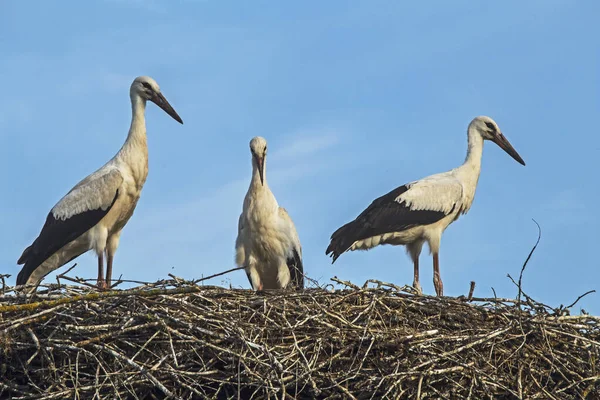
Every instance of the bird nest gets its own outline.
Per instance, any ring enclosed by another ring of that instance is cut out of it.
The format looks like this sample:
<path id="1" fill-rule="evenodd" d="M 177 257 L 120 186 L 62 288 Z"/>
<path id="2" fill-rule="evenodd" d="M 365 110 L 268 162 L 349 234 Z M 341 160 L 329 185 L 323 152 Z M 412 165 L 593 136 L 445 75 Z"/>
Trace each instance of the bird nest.
<path id="1" fill-rule="evenodd" d="M 361 287 L 335 279 L 332 285 L 298 291 L 256 293 L 252 291 L 210 287 L 175 279 L 129 289 L 97 293 L 79 286 L 51 285 L 38 289 L 37 298 L 27 299 L 5 287 L 0 299 L 0 398 L 25 399 L 116 399 L 214 398 L 218 399 L 315 398 L 383 399 L 387 398 L 542 399 L 600 398 L 600 318 L 587 315 L 571 316 L 566 308 L 555 309 L 534 301 L 519 290 L 518 299 L 461 297 L 443 298 L 416 295 L 406 288 L 371 280 Z"/>

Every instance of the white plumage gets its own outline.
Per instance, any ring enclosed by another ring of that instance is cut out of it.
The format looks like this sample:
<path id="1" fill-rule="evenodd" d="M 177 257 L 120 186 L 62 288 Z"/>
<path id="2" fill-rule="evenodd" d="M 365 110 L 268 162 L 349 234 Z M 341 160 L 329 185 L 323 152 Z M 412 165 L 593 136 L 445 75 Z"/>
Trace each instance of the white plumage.
<path id="1" fill-rule="evenodd" d="M 118 246 L 121 231 L 133 213 L 148 174 L 148 155 L 145 120 L 144 114 L 147 100 L 154 102 L 178 122 L 183 123 L 181 119 L 161 93 L 158 85 L 152 78 L 143 76 L 135 79 L 130 87 L 130 95 L 132 106 L 132 121 L 127 139 L 117 154 L 101 168 L 81 181 L 54 206 L 48 215 L 44 226 L 33 244 L 25 249 L 17 264 L 25 264 L 17 277 L 17 285 L 36 285 L 49 273 L 89 250 L 94 249 L 98 257 L 98 288 L 110 287 L 113 258 Z M 107 272 L 104 280 L 104 253 L 107 258 Z"/>
<path id="2" fill-rule="evenodd" d="M 87 177 L 79 183 L 53 207 L 51 211 L 54 217 L 64 221 L 73 216 L 91 210 L 95 210 L 99 209 L 105 211 L 110 207 L 115 196 L 116 192 L 123 182 L 123 174 L 113 165 L 105 165 L 104 167 Z"/>
<path id="3" fill-rule="evenodd" d="M 400 202 L 404 201 L 411 210 L 425 210 L 429 209 L 449 213 L 457 202 L 467 200 L 463 198 L 463 184 L 451 173 L 446 173 L 432 176 L 419 181 L 413 182 L 407 185 L 409 189 L 394 200 Z"/>
<path id="4" fill-rule="evenodd" d="M 303 288 L 303 273 L 302 250 L 296 229 L 286 210 L 279 206 L 267 183 L 266 174 L 266 164 L 267 144 L 265 139 L 261 137 L 254 137 L 249 144 L 252 155 L 252 176 L 249 188 L 244 200 L 243 210 L 239 218 L 238 227 L 238 235 L 236 241 L 236 265 L 245 267 L 249 281 L 254 290 L 286 288 L 290 284 L 298 288 Z"/>
<path id="5" fill-rule="evenodd" d="M 484 140 L 492 140 L 502 148 L 518 162 L 525 165 L 523 160 L 503 135 L 495 122 L 489 117 L 481 116 L 472 120 L 468 128 L 468 148 L 466 160 L 461 166 L 450 171 L 434 175 L 400 186 L 389 193 L 377 199 L 353 221 L 343 226 L 333 233 L 326 254 L 331 254 L 333 262 L 346 251 L 359 250 L 366 250 L 381 244 L 406 245 L 414 264 L 414 277 L 413 286 L 421 293 L 419 279 L 419 256 L 423 245 L 426 241 L 433 255 L 434 273 L 434 283 L 437 295 L 443 295 L 443 286 L 439 270 L 438 256 L 441 237 L 445 229 L 462 214 L 467 213 L 472 204 L 480 173 L 482 152 Z"/>

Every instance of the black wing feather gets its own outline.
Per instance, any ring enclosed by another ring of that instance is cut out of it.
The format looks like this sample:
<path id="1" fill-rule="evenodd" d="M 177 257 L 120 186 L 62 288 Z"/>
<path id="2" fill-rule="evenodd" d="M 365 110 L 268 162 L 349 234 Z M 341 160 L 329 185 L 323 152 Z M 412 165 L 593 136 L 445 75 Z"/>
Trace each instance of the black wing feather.
<path id="1" fill-rule="evenodd" d="M 286 260 L 288 267 L 290 271 L 290 281 L 293 286 L 298 289 L 304 289 L 304 280 L 303 263 L 298 251 L 294 247 L 292 256 Z"/>
<path id="2" fill-rule="evenodd" d="M 110 211 L 118 197 L 118 189 L 110 206 L 105 210 L 99 209 L 86 211 L 82 213 L 74 215 L 64 220 L 55 218 L 51 211 L 48 215 L 46 221 L 39 235 L 33 243 L 33 244 L 26 248 L 16 264 L 25 264 L 17 276 L 17 285 L 21 285 L 25 284 L 31 275 L 43 262 L 68 243 L 76 239 L 94 226 Z"/>
<path id="3" fill-rule="evenodd" d="M 353 221 L 342 226 L 332 234 L 330 243 L 325 253 L 332 256 L 334 263 L 339 256 L 351 247 L 354 242 L 387 233 L 403 231 L 415 226 L 432 224 L 449 215 L 441 211 L 421 210 L 412 210 L 403 202 L 398 203 L 395 199 L 409 189 L 407 185 L 403 185 L 378 198 Z"/>

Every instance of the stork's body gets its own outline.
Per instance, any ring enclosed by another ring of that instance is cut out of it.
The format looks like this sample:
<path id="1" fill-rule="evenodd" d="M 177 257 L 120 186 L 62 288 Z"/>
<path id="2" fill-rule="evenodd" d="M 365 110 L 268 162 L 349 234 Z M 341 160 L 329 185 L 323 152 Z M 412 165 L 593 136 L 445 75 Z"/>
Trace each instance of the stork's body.
<path id="1" fill-rule="evenodd" d="M 303 273 L 302 250 L 296 229 L 286 210 L 279 206 L 276 199 L 268 186 L 265 173 L 266 161 L 266 141 L 260 137 L 256 137 L 250 142 L 253 170 L 250 186 L 244 200 L 243 211 L 239 218 L 238 229 L 238 236 L 236 240 L 236 265 L 245 267 L 246 272 L 251 285 L 256 290 L 285 288 L 289 285 L 299 288 L 303 288 Z"/>
<path id="2" fill-rule="evenodd" d="M 132 105 L 132 121 L 126 141 L 116 155 L 102 167 L 81 181 L 53 207 L 47 217 L 45 225 L 33 244 L 25 249 L 17 264 L 25 264 L 17 278 L 17 285 L 36 285 L 49 273 L 89 250 L 94 250 L 98 257 L 98 285 L 101 289 L 111 285 L 113 258 L 118 246 L 121 232 L 123 228 L 133 214 L 148 174 L 148 153 L 145 120 L 146 101 L 150 100 L 156 103 L 181 124 L 181 119 L 165 99 L 155 81 L 148 77 L 137 77 L 131 85 L 130 94 Z M 104 258 L 105 254 L 107 263 L 106 280 L 104 276 Z"/>
<path id="3" fill-rule="evenodd" d="M 467 213 L 472 205 L 480 173 L 482 152 L 484 140 L 493 140 L 517 161 L 525 166 L 525 163 L 502 134 L 496 123 L 490 117 L 477 117 L 470 124 L 468 130 L 468 148 L 466 160 L 461 166 L 450 171 L 430 176 L 401 186 L 376 200 L 353 221 L 343 226 L 333 233 L 326 254 L 331 254 L 334 262 L 344 251 L 367 250 L 381 244 L 405 245 L 414 263 L 414 277 L 413 286 L 421 293 L 419 278 L 419 257 L 423 244 L 427 242 L 433 256 L 434 284 L 437 295 L 443 295 L 443 286 L 439 268 L 439 253 L 441 237 L 444 230 L 462 214 Z"/>

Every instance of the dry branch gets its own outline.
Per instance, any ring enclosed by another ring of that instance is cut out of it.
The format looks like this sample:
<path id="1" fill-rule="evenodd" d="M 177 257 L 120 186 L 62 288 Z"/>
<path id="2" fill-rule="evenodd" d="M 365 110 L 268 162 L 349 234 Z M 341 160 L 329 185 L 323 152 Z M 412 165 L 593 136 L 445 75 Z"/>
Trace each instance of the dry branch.
<path id="1" fill-rule="evenodd" d="M 377 399 L 381 398 L 560 399 L 600 398 L 600 317 L 565 315 L 563 308 L 555 309 L 534 301 L 519 290 L 524 299 L 476 298 L 470 290 L 469 296 L 455 299 L 414 295 L 409 288 L 372 280 L 361 286 L 335 278 L 340 290 L 320 288 L 292 291 L 255 292 L 202 286 L 174 277 L 170 280 L 96 294 L 84 286 L 42 285 L 33 303 L 4 284 L 0 298 L 0 398 L 25 399 L 93 398 L 98 399 L 129 398 L 214 398 L 218 399 L 257 398 L 336 398 Z"/>

